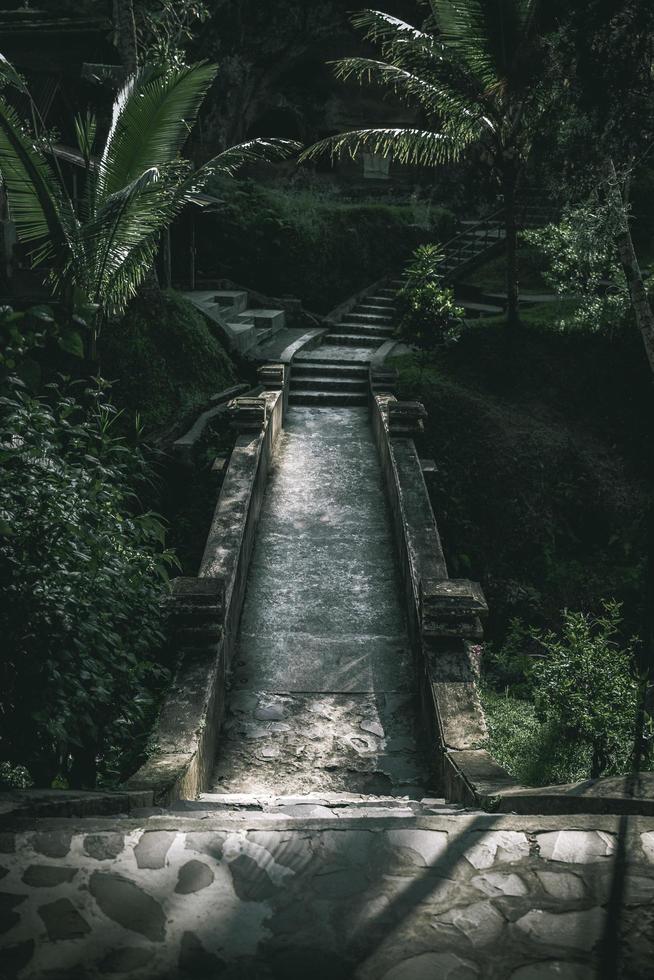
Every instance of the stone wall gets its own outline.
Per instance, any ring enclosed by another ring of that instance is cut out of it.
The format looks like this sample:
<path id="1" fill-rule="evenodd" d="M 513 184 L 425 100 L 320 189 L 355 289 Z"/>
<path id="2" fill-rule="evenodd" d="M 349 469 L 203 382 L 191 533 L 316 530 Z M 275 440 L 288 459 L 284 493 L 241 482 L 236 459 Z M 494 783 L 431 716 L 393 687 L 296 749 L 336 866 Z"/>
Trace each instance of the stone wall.
<path id="1" fill-rule="evenodd" d="M 477 688 L 479 669 L 479 642 L 483 637 L 480 620 L 487 610 L 478 584 L 449 578 L 438 531 L 412 435 L 422 428 L 424 411 L 418 403 L 400 403 L 393 395 L 375 393 L 374 371 L 371 375 L 372 425 L 392 514 L 396 543 L 405 589 L 407 609 L 416 658 L 424 723 L 433 744 L 435 768 L 443 791 L 448 799 L 503 812 L 538 813 L 625 813 L 654 815 L 654 773 L 640 773 L 633 777 L 615 777 L 584 781 L 571 786 L 520 787 L 486 750 L 487 730 Z"/>
<path id="2" fill-rule="evenodd" d="M 488 814 L 343 816 L 300 802 L 267 815 L 248 812 L 232 815 L 171 813 L 142 819 L 45 821 L 29 826 L 0 827 L 0 869 L 4 935 L 0 939 L 0 974 L 25 980 L 98 980 L 107 976 L 159 980 L 306 980 L 555 980 L 592 980 L 598 976 L 639 980 L 653 977 L 654 828 L 651 819 L 605 817 L 513 817 Z"/>
<path id="3" fill-rule="evenodd" d="M 281 367 L 282 381 L 275 390 L 267 391 L 252 399 L 236 399 L 232 405 L 235 425 L 241 430 L 231 455 L 211 524 L 196 586 L 192 580 L 183 580 L 175 598 L 182 627 L 174 633 L 182 659 L 171 689 L 166 697 L 154 735 L 155 749 L 146 763 L 128 782 L 128 788 L 153 791 L 156 802 L 166 803 L 179 798 L 194 798 L 205 786 L 213 765 L 216 744 L 224 712 L 226 677 L 235 643 L 259 514 L 275 445 L 282 428 L 287 382 L 285 370 Z M 206 597 L 197 594 L 211 582 L 214 593 L 220 592 L 221 621 L 206 623 Z"/>

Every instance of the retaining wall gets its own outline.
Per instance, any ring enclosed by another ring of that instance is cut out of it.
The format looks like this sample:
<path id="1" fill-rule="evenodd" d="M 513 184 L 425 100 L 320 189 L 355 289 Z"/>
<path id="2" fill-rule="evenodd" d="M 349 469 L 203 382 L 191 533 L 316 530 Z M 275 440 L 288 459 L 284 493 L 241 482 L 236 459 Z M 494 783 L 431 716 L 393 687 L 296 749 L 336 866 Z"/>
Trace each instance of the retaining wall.
<path id="1" fill-rule="evenodd" d="M 235 424 L 241 428 L 231 455 L 211 524 L 195 588 L 192 580 L 178 580 L 184 591 L 178 590 L 183 626 L 175 635 L 181 651 L 181 663 L 161 711 L 154 737 L 155 749 L 146 763 L 128 782 L 128 789 L 152 791 L 155 802 L 164 805 L 180 798 L 193 798 L 205 787 L 213 766 L 216 745 L 224 713 L 226 680 L 234 649 L 258 520 L 276 442 L 282 429 L 287 381 L 285 377 L 279 390 L 264 392 L 255 399 L 236 399 Z M 205 602 L 213 604 L 208 614 Z"/>
<path id="2" fill-rule="evenodd" d="M 527 814 L 610 813 L 654 815 L 654 772 L 589 780 L 573 784 L 533 788 L 518 785 L 485 748 L 488 733 L 478 693 L 479 659 L 482 634 L 480 618 L 486 607 L 478 584 L 449 578 L 441 542 L 413 438 L 408 432 L 394 433 L 391 415 L 402 416 L 401 405 L 392 394 L 374 394 L 371 378 L 372 427 L 379 454 L 405 590 L 408 617 L 416 658 L 423 720 L 434 751 L 434 764 L 442 789 L 447 799 L 495 811 Z M 410 422 L 414 406 L 406 405 L 405 417 Z M 416 411 L 416 430 L 422 423 Z"/>

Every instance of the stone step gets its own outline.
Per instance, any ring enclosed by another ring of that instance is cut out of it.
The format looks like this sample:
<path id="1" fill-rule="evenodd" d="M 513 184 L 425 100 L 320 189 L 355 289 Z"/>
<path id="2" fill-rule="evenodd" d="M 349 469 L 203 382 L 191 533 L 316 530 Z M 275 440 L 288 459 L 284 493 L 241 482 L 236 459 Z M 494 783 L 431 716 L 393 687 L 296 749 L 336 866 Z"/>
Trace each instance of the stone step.
<path id="1" fill-rule="evenodd" d="M 245 312 L 252 316 L 254 324 L 258 328 L 270 328 L 271 334 L 275 334 L 284 328 L 286 323 L 284 310 L 274 309 L 249 309 Z"/>
<path id="2" fill-rule="evenodd" d="M 301 390 L 292 390 L 289 394 L 289 402 L 296 405 L 354 406 L 365 406 L 368 402 L 368 398 L 367 393 L 358 393 L 336 391 L 332 392 L 320 391 Z"/>
<path id="3" fill-rule="evenodd" d="M 378 335 L 368 334 L 364 335 L 360 334 L 347 334 L 333 333 L 329 335 L 330 343 L 347 346 L 360 347 L 375 347 L 379 346 L 386 341 L 387 337 L 383 335 Z"/>
<path id="4" fill-rule="evenodd" d="M 234 314 L 242 313 L 247 309 L 248 303 L 248 293 L 244 291 L 225 290 L 213 292 L 213 302 L 220 307 L 225 309 Z"/>
<path id="5" fill-rule="evenodd" d="M 352 311 L 355 314 L 361 314 L 369 316 L 380 317 L 391 322 L 394 314 L 394 308 L 390 305 L 382 305 L 370 303 L 371 304 L 361 304 Z"/>
<path id="6" fill-rule="evenodd" d="M 414 799 L 407 797 L 378 796 L 349 793 L 324 792 L 307 795 L 254 796 L 237 794 L 202 793 L 196 800 L 180 800 L 167 809 L 191 816 L 201 813 L 212 815 L 227 814 L 234 816 L 242 814 L 249 819 L 256 814 L 294 819 L 332 819 L 337 816 L 351 819 L 376 818 L 402 818 L 467 812 L 459 805 L 446 802 L 444 798 L 430 798 Z"/>
<path id="7" fill-rule="evenodd" d="M 387 337 L 391 336 L 394 332 L 395 328 L 391 325 L 360 322 L 342 321 L 337 326 L 338 331 L 362 334 L 372 334 Z"/>
<path id="8" fill-rule="evenodd" d="M 395 302 L 395 294 L 389 290 L 389 295 L 379 294 L 369 296 L 366 298 L 365 305 L 370 305 L 379 306 L 384 308 L 393 307 Z"/>
<path id="9" fill-rule="evenodd" d="M 360 311 L 351 311 L 344 317 L 342 323 L 346 318 L 349 322 L 364 323 L 372 325 L 387 325 L 392 323 L 392 316 L 387 313 L 378 314 L 367 312 L 360 308 L 356 308 Z"/>
<path id="10" fill-rule="evenodd" d="M 387 298 L 393 301 L 396 299 L 397 289 L 390 287 L 384 287 L 377 290 L 376 298 L 381 299 Z"/>
<path id="11" fill-rule="evenodd" d="M 356 378 L 366 382 L 368 373 L 368 367 L 365 363 L 357 362 L 348 363 L 324 361 L 317 358 L 313 360 L 298 359 L 292 363 L 291 374 L 294 378 L 299 372 L 304 376 L 324 376 Z"/>
<path id="12" fill-rule="evenodd" d="M 290 391 L 293 392 L 297 390 L 342 391 L 346 392 L 363 393 L 367 393 L 367 386 L 366 379 L 336 378 L 307 376 L 304 374 L 298 375 L 293 373 L 290 383 Z"/>

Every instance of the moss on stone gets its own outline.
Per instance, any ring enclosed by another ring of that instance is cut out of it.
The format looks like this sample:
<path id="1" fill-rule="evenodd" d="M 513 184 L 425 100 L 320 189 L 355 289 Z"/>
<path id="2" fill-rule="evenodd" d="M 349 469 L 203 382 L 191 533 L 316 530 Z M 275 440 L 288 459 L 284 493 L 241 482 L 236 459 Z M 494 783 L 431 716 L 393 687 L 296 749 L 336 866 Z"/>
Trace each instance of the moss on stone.
<path id="1" fill-rule="evenodd" d="M 101 373 L 114 382 L 113 394 L 117 405 L 130 413 L 140 413 L 146 432 L 163 430 L 186 418 L 206 402 L 211 395 L 233 384 L 235 380 L 234 365 L 207 321 L 182 295 L 174 291 L 165 291 L 160 294 L 141 296 L 134 301 L 121 321 L 107 326 L 100 340 Z"/>

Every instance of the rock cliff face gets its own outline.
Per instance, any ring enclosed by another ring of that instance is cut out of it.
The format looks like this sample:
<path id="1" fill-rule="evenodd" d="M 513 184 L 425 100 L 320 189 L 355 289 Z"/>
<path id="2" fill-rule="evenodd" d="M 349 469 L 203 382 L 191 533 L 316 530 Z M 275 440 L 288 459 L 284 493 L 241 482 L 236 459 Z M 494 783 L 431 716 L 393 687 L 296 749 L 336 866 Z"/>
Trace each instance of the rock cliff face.
<path id="1" fill-rule="evenodd" d="M 281 0 L 264 5 L 236 0 L 221 0 L 197 42 L 195 52 L 220 64 L 220 72 L 213 99 L 205 117 L 203 140 L 220 145 L 229 145 L 250 136 L 274 134 L 309 141 L 327 133 L 362 124 L 370 125 L 380 121 L 397 122 L 413 117 L 397 103 L 376 98 L 357 85 L 347 86 L 335 79 L 327 62 L 366 50 L 366 43 L 350 26 L 348 16 L 357 6 L 348 0 L 332 0 L 319 4 L 308 4 L 301 0 Z M 419 23 L 424 15 L 415 2 L 394 2 L 381 5 L 389 12 Z"/>

